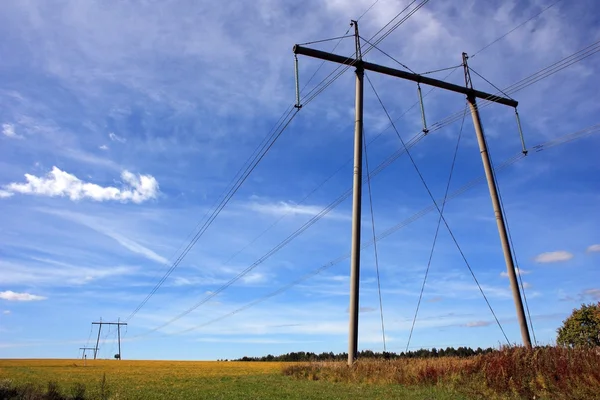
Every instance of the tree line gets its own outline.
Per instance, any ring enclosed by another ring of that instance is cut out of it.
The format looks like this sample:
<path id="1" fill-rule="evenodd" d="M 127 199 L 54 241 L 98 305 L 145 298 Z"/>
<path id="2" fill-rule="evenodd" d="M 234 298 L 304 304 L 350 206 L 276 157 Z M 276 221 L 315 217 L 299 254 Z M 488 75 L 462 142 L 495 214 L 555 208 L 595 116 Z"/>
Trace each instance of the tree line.
<path id="1" fill-rule="evenodd" d="M 374 352 L 370 350 L 363 350 L 358 353 L 358 358 L 377 359 L 419 358 L 458 357 L 468 357 L 498 351 L 492 348 L 483 349 L 479 347 L 476 350 L 469 347 L 448 347 L 442 348 L 422 349 L 398 353 L 392 352 Z M 305 361 L 340 361 L 347 360 L 348 354 L 344 353 L 323 352 L 319 354 L 311 352 L 299 351 L 301 352 L 292 352 L 276 356 L 270 354 L 262 357 L 250 357 L 246 356 L 232 361 L 288 361 L 292 362 Z"/>

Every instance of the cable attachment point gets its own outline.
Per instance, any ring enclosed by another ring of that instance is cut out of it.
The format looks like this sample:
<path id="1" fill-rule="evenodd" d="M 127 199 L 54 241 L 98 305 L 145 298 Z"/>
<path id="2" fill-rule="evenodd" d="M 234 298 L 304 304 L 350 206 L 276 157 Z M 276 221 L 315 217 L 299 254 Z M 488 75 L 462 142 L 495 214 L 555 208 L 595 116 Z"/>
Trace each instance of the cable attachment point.
<path id="1" fill-rule="evenodd" d="M 422 91 L 419 83 L 417 83 L 419 101 L 420 103 L 421 114 L 422 118 L 423 128 L 422 130 L 425 135 L 429 133 L 429 129 L 427 127 L 426 119 L 423 100 Z"/>
<path id="2" fill-rule="evenodd" d="M 525 142 L 519 115 L 517 108 L 515 106 L 515 115 L 518 129 L 522 145 L 522 151 L 523 155 L 527 155 L 528 154 L 528 150 L 526 148 Z"/>
<path id="3" fill-rule="evenodd" d="M 294 54 L 294 58 L 295 58 L 294 62 L 295 68 L 295 81 L 296 99 L 296 103 L 294 107 L 301 110 L 302 106 L 300 103 L 300 99 L 299 78 L 298 58 L 296 54 Z"/>

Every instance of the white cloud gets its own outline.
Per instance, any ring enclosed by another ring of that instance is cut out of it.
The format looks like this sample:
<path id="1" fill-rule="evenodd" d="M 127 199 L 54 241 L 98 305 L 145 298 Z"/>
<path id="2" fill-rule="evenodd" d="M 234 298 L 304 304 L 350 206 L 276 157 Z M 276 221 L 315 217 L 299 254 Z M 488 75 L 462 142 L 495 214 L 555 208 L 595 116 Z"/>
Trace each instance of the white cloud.
<path id="1" fill-rule="evenodd" d="M 523 288 L 527 289 L 532 287 L 532 285 L 531 284 L 527 282 L 523 282 Z"/>
<path id="2" fill-rule="evenodd" d="M 107 150 L 110 148 L 106 145 L 102 145 L 98 147 L 100 148 L 99 149 L 103 150 Z"/>
<path id="3" fill-rule="evenodd" d="M 22 136 L 16 134 L 14 127 L 14 125 L 10 124 L 2 124 L 2 134 L 10 138 L 22 138 Z"/>
<path id="4" fill-rule="evenodd" d="M 463 326 L 470 327 L 483 327 L 488 326 L 492 323 L 491 322 L 485 321 L 470 321 L 472 322 L 468 322 Z"/>
<path id="5" fill-rule="evenodd" d="M 264 274 L 256 272 L 255 272 L 247 274 L 243 278 L 242 276 L 242 281 L 247 284 L 251 284 L 264 282 L 267 278 Z"/>
<path id="6" fill-rule="evenodd" d="M 35 295 L 28 293 L 20 293 L 14 292 L 9 290 L 9 291 L 0 292 L 0 299 L 11 301 L 34 301 L 45 300 L 46 297 Z"/>
<path id="7" fill-rule="evenodd" d="M 560 262 L 567 261 L 573 258 L 573 254 L 569 252 L 565 251 L 556 251 L 554 252 L 550 252 L 542 253 L 535 257 L 535 261 L 539 263 L 545 263 Z"/>
<path id="8" fill-rule="evenodd" d="M 524 269 L 515 268 L 516 272 L 516 274 L 522 276 L 531 273 L 531 271 L 523 270 Z M 508 273 L 505 271 L 504 271 L 500 273 L 501 278 L 502 277 L 508 277 Z"/>
<path id="9" fill-rule="evenodd" d="M 119 142 L 122 143 L 126 142 L 126 139 L 115 134 L 116 133 L 111 132 L 110 134 L 109 132 L 109 138 L 113 141 Z"/>
<path id="10" fill-rule="evenodd" d="M 600 252 L 600 244 L 593 244 L 587 248 L 587 252 Z"/>
<path id="11" fill-rule="evenodd" d="M 28 183 L 12 183 L 4 187 L 8 192 L 52 197 L 61 196 L 66 196 L 74 201 L 87 198 L 96 201 L 115 201 L 141 203 L 157 196 L 159 189 L 158 181 L 151 175 L 136 175 L 128 171 L 123 171 L 121 177 L 126 185 L 121 189 L 109 186 L 105 187 L 96 184 L 84 182 L 75 176 L 59 169 L 55 165 L 46 177 L 39 177 L 29 174 L 24 174 Z"/>
<path id="12" fill-rule="evenodd" d="M 11 311 L 9 310 L 4 310 L 2 313 L 5 315 L 7 315 L 11 314 Z"/>
<path id="13" fill-rule="evenodd" d="M 14 194 L 10 192 L 0 189 L 0 198 L 5 198 L 10 197 Z"/>

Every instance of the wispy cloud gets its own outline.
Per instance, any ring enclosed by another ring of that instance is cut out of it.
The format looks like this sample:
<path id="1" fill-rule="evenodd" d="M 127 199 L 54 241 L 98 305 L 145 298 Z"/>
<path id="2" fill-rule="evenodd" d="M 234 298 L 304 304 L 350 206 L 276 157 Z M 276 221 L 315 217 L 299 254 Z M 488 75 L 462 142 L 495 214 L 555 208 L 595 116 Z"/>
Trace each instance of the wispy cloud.
<path id="1" fill-rule="evenodd" d="M 7 315 L 11 314 L 11 311 L 9 310 L 3 310 L 2 314 Z"/>
<path id="2" fill-rule="evenodd" d="M 587 248 L 587 252 L 600 252 L 600 244 L 593 244 Z"/>
<path id="3" fill-rule="evenodd" d="M 16 134 L 15 130 L 14 125 L 10 124 L 2 124 L 2 134 L 7 137 L 12 138 L 22 138 L 22 136 Z"/>
<path id="4" fill-rule="evenodd" d="M 16 292 L 10 291 L 6 291 L 0 292 L 0 299 L 11 301 L 34 301 L 45 300 L 47 297 L 32 294 L 23 292 L 23 293 Z"/>
<path id="5" fill-rule="evenodd" d="M 55 166 L 45 177 L 39 177 L 29 174 L 24 174 L 28 183 L 11 183 L 5 186 L 6 192 L 53 197 L 67 197 L 74 201 L 85 199 L 90 199 L 96 201 L 115 201 L 141 203 L 150 199 L 156 198 L 159 191 L 158 181 L 151 175 L 136 175 L 128 171 L 123 171 L 121 177 L 126 185 L 120 189 L 112 186 L 105 187 L 92 183 L 87 183 Z"/>
<path id="6" fill-rule="evenodd" d="M 0 189 L 0 198 L 5 198 L 13 196 L 13 193 Z"/>
<path id="7" fill-rule="evenodd" d="M 126 139 L 115 134 L 116 133 L 111 132 L 110 134 L 109 132 L 109 138 L 113 141 L 123 143 L 127 142 L 126 141 Z"/>
<path id="8" fill-rule="evenodd" d="M 98 147 L 100 148 L 98 149 L 104 150 L 105 150 L 105 151 L 109 149 L 110 148 L 106 145 L 102 145 Z"/>
<path id="9" fill-rule="evenodd" d="M 554 252 L 548 252 L 542 253 L 535 257 L 535 261 L 539 263 L 545 263 L 562 262 L 567 261 L 573 258 L 575 256 L 571 253 L 566 251 L 556 251 Z"/>
<path id="10" fill-rule="evenodd" d="M 524 270 L 519 268 L 515 268 L 515 270 L 516 274 L 521 276 L 526 275 L 531 273 L 531 271 Z M 508 277 L 508 273 L 506 271 L 502 271 L 500 274 L 501 277 Z"/>
<path id="11" fill-rule="evenodd" d="M 595 289 L 590 289 L 584 290 L 581 294 L 581 298 L 585 299 L 588 298 L 595 300 L 600 300 L 600 288 L 593 288 Z"/>
<path id="12" fill-rule="evenodd" d="M 254 201 L 245 206 L 251 210 L 263 214 L 277 216 L 284 216 L 288 215 L 299 216 L 299 215 L 314 216 L 320 213 L 325 207 L 314 205 L 302 205 L 289 201 L 267 202 Z M 324 217 L 328 218 L 347 219 L 349 217 L 334 212 L 330 212 Z"/>
<path id="13" fill-rule="evenodd" d="M 88 227 L 99 233 L 103 234 L 117 241 L 120 245 L 134 253 L 141 255 L 148 259 L 155 261 L 162 264 L 169 264 L 169 260 L 143 245 L 137 241 L 125 236 L 125 235 L 116 231 L 101 221 L 97 219 L 80 214 L 70 212 L 45 209 L 41 211 L 51 214 L 59 216 L 78 223 Z"/>
<path id="14" fill-rule="evenodd" d="M 470 321 L 472 322 L 468 322 L 463 326 L 472 328 L 475 327 L 483 327 L 491 325 L 491 322 L 487 321 Z"/>

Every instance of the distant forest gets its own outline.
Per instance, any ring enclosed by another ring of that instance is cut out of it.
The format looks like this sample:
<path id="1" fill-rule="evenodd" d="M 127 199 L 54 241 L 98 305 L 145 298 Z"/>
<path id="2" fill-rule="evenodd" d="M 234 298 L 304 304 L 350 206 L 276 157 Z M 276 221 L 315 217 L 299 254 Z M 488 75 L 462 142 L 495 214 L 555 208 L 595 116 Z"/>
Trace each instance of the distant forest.
<path id="1" fill-rule="evenodd" d="M 374 352 L 370 350 L 366 350 L 358 352 L 358 358 L 380 359 L 417 358 L 459 357 L 468 357 L 481 354 L 487 354 L 498 350 L 491 348 L 482 349 L 482 348 L 473 349 L 469 347 L 460 347 L 456 348 L 448 347 L 445 349 L 441 348 L 423 349 L 412 351 L 398 353 L 390 352 Z M 248 357 L 246 356 L 232 361 L 291 361 L 295 362 L 300 361 L 338 361 L 347 360 L 348 354 L 344 353 L 335 354 L 332 352 L 325 352 L 318 354 L 311 352 L 293 352 L 276 356 L 270 355 L 259 357 Z"/>

